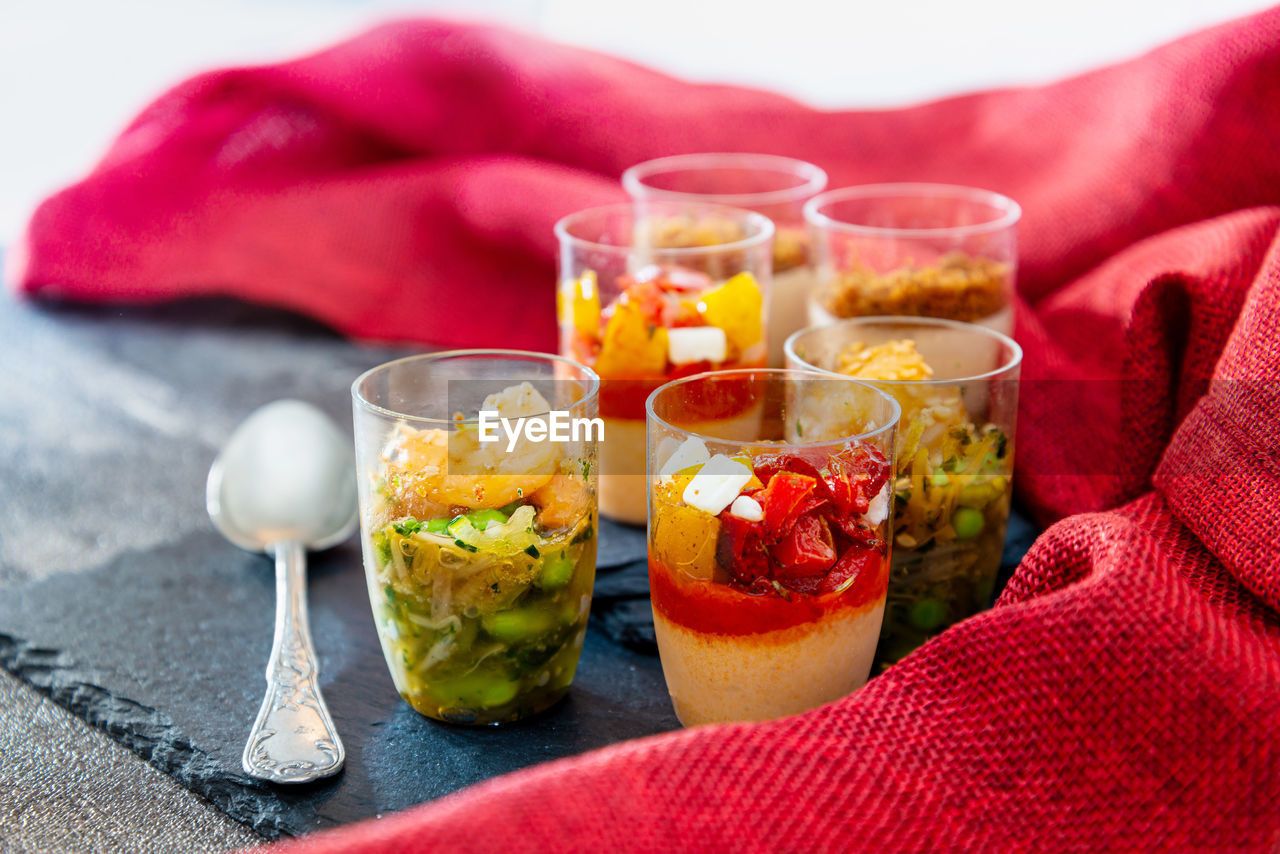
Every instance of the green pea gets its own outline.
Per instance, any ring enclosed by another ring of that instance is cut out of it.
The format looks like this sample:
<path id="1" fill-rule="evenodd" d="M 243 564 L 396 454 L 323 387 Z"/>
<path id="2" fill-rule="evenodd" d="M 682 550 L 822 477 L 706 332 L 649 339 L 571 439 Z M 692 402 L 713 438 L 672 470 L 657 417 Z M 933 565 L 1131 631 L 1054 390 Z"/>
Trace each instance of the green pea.
<path id="1" fill-rule="evenodd" d="M 952 516 L 951 523 L 958 539 L 971 539 L 979 535 L 983 529 L 985 522 L 983 515 L 979 510 L 969 507 L 960 507 Z"/>
<path id="2" fill-rule="evenodd" d="M 504 524 L 509 520 L 501 511 L 493 509 L 478 509 L 467 514 L 468 519 L 476 530 L 483 531 L 490 524 Z"/>
<path id="3" fill-rule="evenodd" d="M 537 584 L 543 590 L 558 590 L 568 584 L 572 577 L 575 569 L 575 563 L 561 553 L 553 557 L 544 559 Z"/>
<path id="4" fill-rule="evenodd" d="M 931 631 L 941 626 L 946 617 L 946 606 L 938 600 L 929 598 L 916 601 L 911 607 L 908 618 L 912 626 L 922 631 Z"/>

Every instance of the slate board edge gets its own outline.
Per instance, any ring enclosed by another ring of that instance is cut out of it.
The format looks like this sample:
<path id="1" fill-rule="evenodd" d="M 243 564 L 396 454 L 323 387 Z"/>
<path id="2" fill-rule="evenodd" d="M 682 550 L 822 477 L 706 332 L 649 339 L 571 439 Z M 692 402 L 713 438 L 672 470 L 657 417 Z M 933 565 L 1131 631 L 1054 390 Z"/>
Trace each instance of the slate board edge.
<path id="1" fill-rule="evenodd" d="M 273 812 L 268 805 L 276 799 L 268 787 L 243 774 L 241 778 L 230 777 L 206 752 L 194 746 L 163 712 L 117 695 L 83 678 L 83 672 L 63 653 L 0 632 L 0 666 L 66 710 L 99 729 L 181 785 L 211 802 L 218 810 L 267 839 L 297 835 L 304 829 L 289 827 L 283 820 L 287 811 Z M 251 798 L 244 789 L 256 790 Z"/>

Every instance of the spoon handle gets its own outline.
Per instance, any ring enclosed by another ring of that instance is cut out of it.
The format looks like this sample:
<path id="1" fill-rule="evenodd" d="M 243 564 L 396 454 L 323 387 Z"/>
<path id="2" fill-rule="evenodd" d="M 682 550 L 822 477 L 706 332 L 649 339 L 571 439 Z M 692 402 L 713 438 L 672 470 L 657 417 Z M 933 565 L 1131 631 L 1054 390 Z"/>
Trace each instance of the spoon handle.
<path id="1" fill-rule="evenodd" d="M 275 545 L 276 585 L 276 619 L 271 659 L 266 672 L 268 688 L 242 756 L 243 769 L 253 777 L 279 783 L 304 783 L 334 774 L 341 769 L 344 761 L 344 750 L 318 687 L 318 669 L 307 618 L 305 549 L 300 542 L 287 542 Z"/>

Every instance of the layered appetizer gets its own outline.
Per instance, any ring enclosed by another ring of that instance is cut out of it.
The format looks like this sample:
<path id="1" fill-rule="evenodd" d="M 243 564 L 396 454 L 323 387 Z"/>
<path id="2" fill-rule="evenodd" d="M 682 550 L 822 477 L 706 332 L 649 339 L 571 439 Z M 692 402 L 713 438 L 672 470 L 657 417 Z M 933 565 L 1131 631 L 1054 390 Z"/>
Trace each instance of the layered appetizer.
<path id="1" fill-rule="evenodd" d="M 902 411 L 896 442 L 892 516 L 893 559 L 877 669 L 886 668 L 952 624 L 990 606 L 1000 566 L 1010 505 L 1019 349 L 1012 341 L 980 327 L 946 321 L 880 318 L 803 331 L 789 342 L 792 365 L 821 368 L 871 382 L 895 397 Z M 926 360 L 924 347 L 935 361 Z"/>
<path id="2" fill-rule="evenodd" d="M 706 371 L 765 365 L 767 355 L 767 327 L 774 225 L 761 214 L 717 205 L 647 202 L 586 210 L 562 219 L 555 228 L 561 246 L 558 300 L 561 354 L 595 370 L 602 380 L 599 411 L 605 426 L 600 451 L 600 511 L 611 519 L 641 525 L 646 517 L 645 400 L 664 382 Z"/>
<path id="3" fill-rule="evenodd" d="M 588 617 L 596 557 L 596 516 L 591 454 L 551 442 L 482 443 L 476 427 L 459 413 L 453 427 L 417 429 L 400 423 L 381 449 L 364 510 L 366 571 L 377 629 L 395 685 L 403 698 L 427 717 L 456 723 L 491 724 L 518 719 L 545 709 L 563 696 L 574 677 Z M 480 409 L 512 420 L 545 415 L 552 407 L 533 385 L 525 381 L 488 396 Z"/>
<path id="4" fill-rule="evenodd" d="M 804 214 L 811 233 L 817 279 L 809 309 L 811 325 L 824 325 L 848 318 L 875 316 L 911 316 L 940 318 L 981 325 L 1005 335 L 1012 333 L 1012 308 L 1017 261 L 1017 225 L 1022 211 L 1012 199 L 987 190 L 942 184 L 884 184 L 848 187 L 821 194 L 806 204 Z"/>
<path id="5" fill-rule="evenodd" d="M 877 399 L 880 433 L 875 442 L 858 438 L 805 444 L 792 432 L 786 440 L 724 441 L 675 429 L 661 417 L 651 421 L 651 483 L 649 493 L 649 574 L 656 635 L 666 681 L 677 716 L 685 726 L 720 721 L 769 719 L 806 710 L 854 692 L 868 677 L 880 628 L 888 580 L 892 463 L 876 442 L 891 439 L 894 418 Z M 688 414 L 704 431 L 715 425 L 709 407 L 741 409 L 747 398 L 720 374 L 687 382 L 720 385 L 699 401 L 703 411 Z M 757 400 L 756 430 L 765 437 L 776 433 L 769 423 L 797 424 L 795 417 Z M 744 422 L 730 417 L 730 433 Z"/>
<path id="6" fill-rule="evenodd" d="M 676 155 L 649 160 L 626 169 L 621 182 L 629 195 L 642 204 L 657 200 L 722 204 L 751 210 L 770 218 L 776 226 L 773 250 L 773 278 L 768 297 L 768 356 L 771 367 L 783 366 L 783 344 L 790 334 L 808 325 L 808 304 L 814 280 L 803 210 L 804 204 L 827 187 L 827 174 L 813 163 L 776 155 L 736 152 L 714 152 Z"/>
<path id="7" fill-rule="evenodd" d="M 645 521 L 645 495 L 643 484 L 645 437 L 644 402 L 651 392 L 667 381 L 711 370 L 763 365 L 765 359 L 763 295 L 760 284 L 750 272 L 739 272 L 720 282 L 703 272 L 675 266 L 651 266 L 617 278 L 618 296 L 603 306 L 596 271 L 588 270 L 562 289 L 562 352 L 595 370 L 602 379 L 600 413 L 605 425 L 601 469 L 623 479 L 604 478 L 601 483 L 600 512 L 617 520 L 640 525 Z"/>

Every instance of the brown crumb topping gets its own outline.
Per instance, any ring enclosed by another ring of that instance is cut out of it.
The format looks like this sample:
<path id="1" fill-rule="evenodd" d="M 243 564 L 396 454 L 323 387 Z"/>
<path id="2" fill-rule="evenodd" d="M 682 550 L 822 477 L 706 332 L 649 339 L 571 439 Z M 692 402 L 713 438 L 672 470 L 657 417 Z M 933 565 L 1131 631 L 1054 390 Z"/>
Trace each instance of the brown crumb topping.
<path id="1" fill-rule="evenodd" d="M 982 319 L 1004 308 L 1007 304 L 1012 270 L 1007 263 L 957 252 L 942 256 L 935 265 L 924 267 L 903 267 L 884 273 L 877 273 L 861 266 L 840 272 L 819 296 L 820 302 L 831 314 L 841 318 L 874 315 L 901 315 L 937 317 L 970 322 Z"/>

